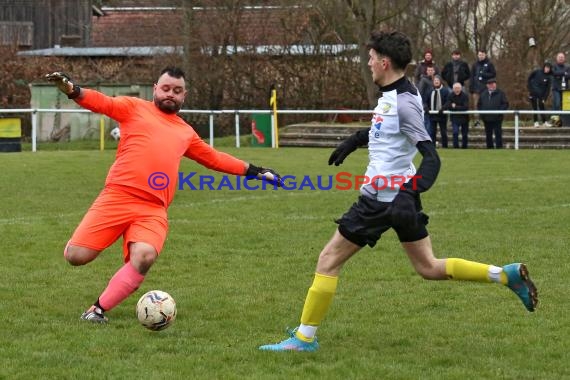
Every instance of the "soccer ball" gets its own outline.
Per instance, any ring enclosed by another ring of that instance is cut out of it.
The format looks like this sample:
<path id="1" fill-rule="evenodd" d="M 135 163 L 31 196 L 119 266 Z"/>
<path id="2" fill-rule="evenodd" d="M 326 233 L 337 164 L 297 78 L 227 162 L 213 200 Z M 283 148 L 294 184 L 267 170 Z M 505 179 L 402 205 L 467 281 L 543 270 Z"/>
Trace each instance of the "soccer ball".
<path id="1" fill-rule="evenodd" d="M 163 330 L 171 325 L 174 321 L 176 317 L 176 304 L 173 298 L 166 292 L 158 290 L 151 290 L 144 294 L 139 300 L 136 306 L 136 315 L 141 324 L 148 329 L 155 331 Z"/>
<path id="2" fill-rule="evenodd" d="M 121 139 L 120 138 L 120 130 L 117 126 L 110 131 L 110 133 L 111 137 L 115 140 Z"/>

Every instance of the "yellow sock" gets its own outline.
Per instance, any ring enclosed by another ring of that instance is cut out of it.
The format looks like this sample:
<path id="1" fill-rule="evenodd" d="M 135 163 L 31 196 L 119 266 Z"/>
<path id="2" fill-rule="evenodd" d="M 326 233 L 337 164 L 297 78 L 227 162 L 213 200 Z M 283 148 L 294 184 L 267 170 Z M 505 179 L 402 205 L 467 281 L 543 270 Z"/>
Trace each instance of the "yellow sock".
<path id="1" fill-rule="evenodd" d="M 508 278 L 505 272 L 503 271 L 501 271 L 500 276 L 500 283 L 504 285 L 507 285 L 508 283 Z"/>
<path id="2" fill-rule="evenodd" d="M 450 279 L 457 280 L 483 282 L 498 282 L 503 284 L 507 284 L 507 277 L 502 268 L 480 263 L 454 258 L 446 259 L 446 274 Z"/>
<path id="3" fill-rule="evenodd" d="M 319 326 L 330 306 L 336 290 L 338 281 L 338 276 L 329 276 L 315 273 L 314 281 L 308 291 L 301 318 L 301 326 L 296 335 L 300 339 L 306 341 L 312 341 L 314 336 L 305 336 L 310 334 L 303 335 L 302 331 L 303 325 L 313 327 L 313 335 L 317 326 Z"/>

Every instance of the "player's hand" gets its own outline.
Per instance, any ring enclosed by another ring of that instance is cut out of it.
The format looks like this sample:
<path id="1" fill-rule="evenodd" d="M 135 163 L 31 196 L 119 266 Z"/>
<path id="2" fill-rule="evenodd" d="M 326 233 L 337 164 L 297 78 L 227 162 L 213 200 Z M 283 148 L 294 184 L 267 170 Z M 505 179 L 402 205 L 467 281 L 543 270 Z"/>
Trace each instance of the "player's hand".
<path id="1" fill-rule="evenodd" d="M 259 173 L 262 175 L 263 179 L 279 187 L 283 187 L 284 183 L 284 182 L 281 176 L 276 172 L 272 169 L 268 168 L 262 168 L 261 172 Z"/>
<path id="2" fill-rule="evenodd" d="M 350 154 L 356 150 L 359 146 L 364 145 L 368 143 L 369 135 L 369 129 L 363 129 L 354 133 L 341 143 L 333 152 L 329 158 L 328 164 L 338 166 L 343 163 L 344 159 Z"/>
<path id="3" fill-rule="evenodd" d="M 335 164 L 333 165 L 338 166 L 343 163 L 344 159 L 358 148 L 358 144 L 350 138 L 349 138 L 344 141 L 334 150 L 329 158 L 328 163 L 330 165 Z"/>
<path id="4" fill-rule="evenodd" d="M 283 187 L 284 182 L 281 176 L 275 171 L 273 169 L 260 167 L 254 166 L 256 165 L 249 164 L 246 174 L 247 179 L 252 179 L 254 178 L 267 181 L 268 182 L 279 187 Z"/>
<path id="5" fill-rule="evenodd" d="M 45 75 L 45 78 L 49 81 L 54 83 L 58 88 L 62 92 L 67 95 L 72 94 L 74 89 L 74 85 L 69 76 L 61 72 L 53 72 L 53 73 Z"/>
<path id="6" fill-rule="evenodd" d="M 407 191 L 399 191 L 392 203 L 391 212 L 392 222 L 394 226 L 403 227 L 415 227 L 417 224 L 417 216 L 416 201 L 414 197 L 411 192 Z"/>

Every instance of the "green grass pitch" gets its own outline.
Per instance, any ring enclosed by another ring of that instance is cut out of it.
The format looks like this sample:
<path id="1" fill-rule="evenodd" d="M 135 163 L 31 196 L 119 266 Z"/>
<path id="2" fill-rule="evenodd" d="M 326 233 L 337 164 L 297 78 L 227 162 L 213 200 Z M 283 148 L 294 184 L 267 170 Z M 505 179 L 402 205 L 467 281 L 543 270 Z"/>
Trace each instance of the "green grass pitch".
<path id="1" fill-rule="evenodd" d="M 103 327 L 79 321 L 80 313 L 95 300 L 122 262 L 119 242 L 86 267 L 70 267 L 61 256 L 65 243 L 102 186 L 115 151 L 47 151 L 1 154 L 0 261 L 0 379 L 368 379 L 568 379 L 570 320 L 569 288 L 570 151 L 528 150 L 441 150 L 442 170 L 434 187 L 423 196 L 424 209 L 430 217 L 429 229 L 437 257 L 458 257 L 499 265 L 521 260 L 527 264 L 539 290 L 540 302 L 537 312 L 529 314 L 511 291 L 496 284 L 424 281 L 414 273 L 393 232 L 389 230 L 374 249 L 365 248 L 343 267 L 335 300 L 318 334 L 322 349 L 316 354 L 258 352 L 257 346 L 283 339 L 285 327 L 298 324 L 306 291 L 311 282 L 318 254 L 335 229 L 334 221 L 355 201 L 358 191 L 266 190 L 179 191 L 170 209 L 170 232 L 163 252 L 140 289 L 108 315 L 111 323 Z M 341 171 L 362 175 L 367 161 L 366 150 L 357 150 L 339 168 L 327 166 L 330 149 L 304 149 L 220 148 L 243 159 L 296 176 L 329 176 Z M 171 293 L 178 304 L 178 317 L 173 327 L 158 333 L 145 330 L 136 320 L 134 309 L 139 296 L 153 288 Z M 180 171 L 214 174 L 189 160 L 183 160 Z"/>

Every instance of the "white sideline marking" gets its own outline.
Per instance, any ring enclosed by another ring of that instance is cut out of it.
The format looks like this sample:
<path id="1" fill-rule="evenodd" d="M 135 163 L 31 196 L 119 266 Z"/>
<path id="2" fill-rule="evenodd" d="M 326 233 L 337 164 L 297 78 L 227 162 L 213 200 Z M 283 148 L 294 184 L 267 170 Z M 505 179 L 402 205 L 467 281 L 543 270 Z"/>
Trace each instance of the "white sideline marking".
<path id="1" fill-rule="evenodd" d="M 475 208 L 457 209 L 441 211 L 425 209 L 428 215 L 454 215 L 466 213 L 473 214 L 508 213 L 516 213 L 522 211 L 545 211 L 562 208 L 570 208 L 570 203 L 557 204 L 544 206 L 518 208 L 520 207 L 504 208 Z M 202 202 L 189 202 L 181 204 L 175 204 L 171 207 L 178 208 L 187 208 L 199 206 L 205 206 L 217 203 L 235 202 L 268 199 L 282 198 L 284 194 L 270 194 L 272 195 L 248 196 L 243 196 L 231 198 L 226 198 L 214 199 Z M 0 219 L 0 225 L 32 225 L 41 220 L 56 219 L 80 216 L 85 214 L 86 210 L 81 212 L 63 214 L 39 216 L 25 216 Z M 308 219 L 306 220 L 321 219 L 321 217 L 317 217 L 304 214 L 295 215 L 291 214 L 283 217 L 283 219 L 297 220 Z M 287 196 L 308 196 L 317 195 L 322 191 L 313 191 L 311 192 L 292 192 L 287 194 Z M 170 218 L 170 222 L 174 222 L 178 223 L 192 219 L 178 218 Z M 298 211 L 303 213 L 303 210 Z"/>
<path id="2" fill-rule="evenodd" d="M 236 197 L 218 198 L 205 201 L 180 203 L 175 201 L 171 206 L 173 208 L 187 208 L 203 206 L 210 206 L 213 204 L 232 202 L 239 202 L 257 200 L 281 199 L 285 196 L 307 196 L 320 195 L 321 191 L 313 191 L 309 192 L 289 192 L 285 194 L 282 192 L 273 194 L 259 195 L 252 195 Z M 12 225 L 16 224 L 23 225 L 31 225 L 41 220 L 60 219 L 72 217 L 79 217 L 85 215 L 87 208 L 79 212 L 60 214 L 42 215 L 16 216 L 9 218 L 0 218 L 0 225 Z"/>
<path id="3" fill-rule="evenodd" d="M 55 219 L 74 217 L 84 215 L 87 210 L 83 212 L 70 213 L 64 214 L 40 215 L 23 216 L 7 218 L 0 219 L 0 225 L 9 225 L 16 224 L 29 225 L 33 224 L 38 221 L 42 220 Z"/>
<path id="4" fill-rule="evenodd" d="M 567 204 L 561 204 L 544 206 L 534 207 L 525 207 L 521 208 L 517 207 L 507 208 L 496 208 L 492 209 L 480 208 L 468 208 L 460 210 L 436 211 L 430 211 L 428 208 L 425 212 L 429 215 L 451 215 L 462 214 L 466 213 L 469 214 L 473 214 L 508 213 L 516 213 L 520 211 L 546 211 L 554 209 L 565 208 L 570 207 L 570 204 L 566 203 Z"/>
<path id="5" fill-rule="evenodd" d="M 566 175 L 542 175 L 544 176 L 522 177 L 497 177 L 485 178 L 483 177 L 478 180 L 475 179 L 459 180 L 441 181 L 437 180 L 434 185 L 434 187 L 452 185 L 467 185 L 478 184 L 480 185 L 489 182 L 497 183 L 502 182 L 508 183 L 509 182 L 528 182 L 538 184 L 548 184 L 555 180 L 562 180 L 570 178 L 570 176 Z"/>
<path id="6" fill-rule="evenodd" d="M 235 197 L 217 198 L 205 201 L 193 202 L 186 202 L 182 204 L 177 204 L 170 207 L 179 208 L 187 208 L 196 206 L 209 205 L 219 203 L 226 203 L 259 200 L 277 199 L 281 199 L 285 196 L 293 197 L 300 196 L 308 196 L 321 195 L 324 191 L 317 190 L 308 192 L 290 191 L 281 191 L 277 190 L 277 193 L 272 193 L 261 195 L 252 195 Z M 272 191 L 271 189 L 266 191 Z"/>

